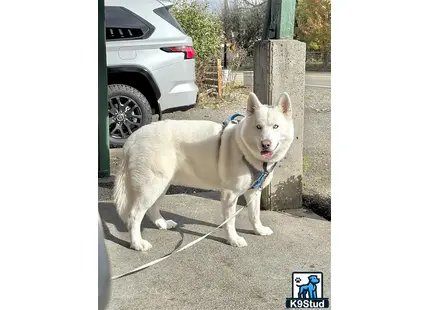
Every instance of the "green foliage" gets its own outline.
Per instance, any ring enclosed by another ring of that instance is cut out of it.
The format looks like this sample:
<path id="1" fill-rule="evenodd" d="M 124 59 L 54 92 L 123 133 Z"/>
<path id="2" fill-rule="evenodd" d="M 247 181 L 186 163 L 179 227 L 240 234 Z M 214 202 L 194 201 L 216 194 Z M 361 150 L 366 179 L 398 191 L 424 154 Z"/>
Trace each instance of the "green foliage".
<path id="1" fill-rule="evenodd" d="M 176 19 L 184 30 L 193 40 L 193 45 L 196 52 L 196 61 L 198 62 L 215 58 L 219 58 L 220 52 L 220 47 L 222 40 L 222 28 L 221 23 L 218 17 L 208 12 L 207 4 L 203 3 L 199 3 L 195 0 L 192 1 L 180 0 L 175 2 L 171 10 L 172 14 Z"/>
<path id="2" fill-rule="evenodd" d="M 331 0 L 298 0 L 296 11 L 296 18 L 297 26 L 296 31 L 297 39 L 307 43 L 309 49 L 320 50 L 323 52 L 329 51 L 331 47 Z"/>

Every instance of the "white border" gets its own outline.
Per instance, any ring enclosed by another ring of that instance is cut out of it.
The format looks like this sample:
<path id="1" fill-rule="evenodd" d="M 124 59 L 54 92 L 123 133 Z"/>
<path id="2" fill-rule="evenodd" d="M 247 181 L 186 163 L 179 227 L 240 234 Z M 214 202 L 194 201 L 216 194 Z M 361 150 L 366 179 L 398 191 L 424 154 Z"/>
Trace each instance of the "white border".
<path id="1" fill-rule="evenodd" d="M 3 291 L 0 301 L 0 309 L 34 308 L 49 309 L 95 309 L 97 301 L 97 241 L 96 220 L 97 190 L 95 184 L 97 166 L 97 1 L 70 1 L 8 2 L 0 22 L 3 30 L 0 53 L 2 64 L 1 128 L 3 145 L 1 154 L 2 200 L 2 254 L 0 260 Z M 429 274 L 429 226 L 428 206 L 430 156 L 429 149 L 429 80 L 426 76 L 430 70 L 426 57 L 428 53 L 428 5 L 421 1 L 374 1 L 370 3 L 343 0 L 333 2 L 332 92 L 333 244 L 331 309 L 395 309 L 400 308 L 423 309 L 426 295 L 421 290 L 414 296 L 409 277 L 411 271 L 420 271 L 426 285 Z"/>
<path id="2" fill-rule="evenodd" d="M 2 289 L 0 309 L 97 309 L 97 188 L 98 108 L 97 1 L 76 0 L 71 2 L 51 1 L 10 1 L 3 5 L 1 18 L 2 40 L 0 51 L 1 67 L 1 125 L 2 143 L 1 160 L 2 198 L 1 253 L 0 258 Z"/>
<path id="3" fill-rule="evenodd" d="M 332 193 L 333 198 L 332 233 L 332 287 L 330 303 L 333 309 L 424 309 L 426 293 L 415 294 L 417 288 L 411 281 L 411 272 L 419 272 L 423 279 L 429 279 L 430 245 L 429 217 L 430 129 L 429 95 L 430 81 L 427 76 L 430 71 L 428 57 L 429 4 L 422 1 L 333 1 L 332 10 Z"/>

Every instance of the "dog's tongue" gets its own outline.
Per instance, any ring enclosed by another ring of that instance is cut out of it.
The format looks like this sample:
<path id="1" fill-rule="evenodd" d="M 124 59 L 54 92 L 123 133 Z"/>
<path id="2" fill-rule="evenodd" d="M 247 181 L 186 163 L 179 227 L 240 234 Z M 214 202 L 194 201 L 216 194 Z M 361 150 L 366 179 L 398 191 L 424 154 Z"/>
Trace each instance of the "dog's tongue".
<path id="1" fill-rule="evenodd" d="M 268 159 L 272 157 L 273 153 L 270 151 L 261 151 L 261 154 L 264 159 Z"/>

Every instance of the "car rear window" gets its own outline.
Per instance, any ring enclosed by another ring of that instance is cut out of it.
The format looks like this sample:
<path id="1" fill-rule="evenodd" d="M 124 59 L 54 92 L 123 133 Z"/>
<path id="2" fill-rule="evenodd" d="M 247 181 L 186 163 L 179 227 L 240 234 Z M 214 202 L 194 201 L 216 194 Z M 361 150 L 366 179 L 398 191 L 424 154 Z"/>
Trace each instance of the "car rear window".
<path id="1" fill-rule="evenodd" d="M 144 39 L 148 39 L 154 31 L 154 26 L 147 21 L 127 9 L 123 7 L 111 6 L 105 6 L 105 14 L 106 36 L 106 41 L 117 40 Z"/>
<path id="2" fill-rule="evenodd" d="M 171 14 L 168 7 L 159 7 L 161 8 L 154 9 L 154 13 L 156 14 L 165 20 L 170 24 L 185 34 L 185 32 L 177 21 Z"/>

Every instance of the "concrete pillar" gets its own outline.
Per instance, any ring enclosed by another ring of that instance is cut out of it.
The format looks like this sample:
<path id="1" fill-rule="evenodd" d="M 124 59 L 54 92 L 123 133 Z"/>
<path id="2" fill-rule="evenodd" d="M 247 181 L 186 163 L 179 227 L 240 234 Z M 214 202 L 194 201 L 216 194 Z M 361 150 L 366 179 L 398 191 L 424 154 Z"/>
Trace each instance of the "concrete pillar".
<path id="1" fill-rule="evenodd" d="M 271 210 L 281 210 L 298 208 L 302 208 L 302 192 L 303 138 L 304 112 L 305 70 L 306 47 L 305 43 L 290 39 L 282 40 L 264 40 L 256 43 L 254 51 L 254 91 L 263 104 L 274 105 L 283 91 L 288 92 L 292 102 L 295 132 L 295 140 L 285 158 L 276 167 L 273 180 L 269 186 L 263 191 L 261 205 L 262 209 Z"/>

